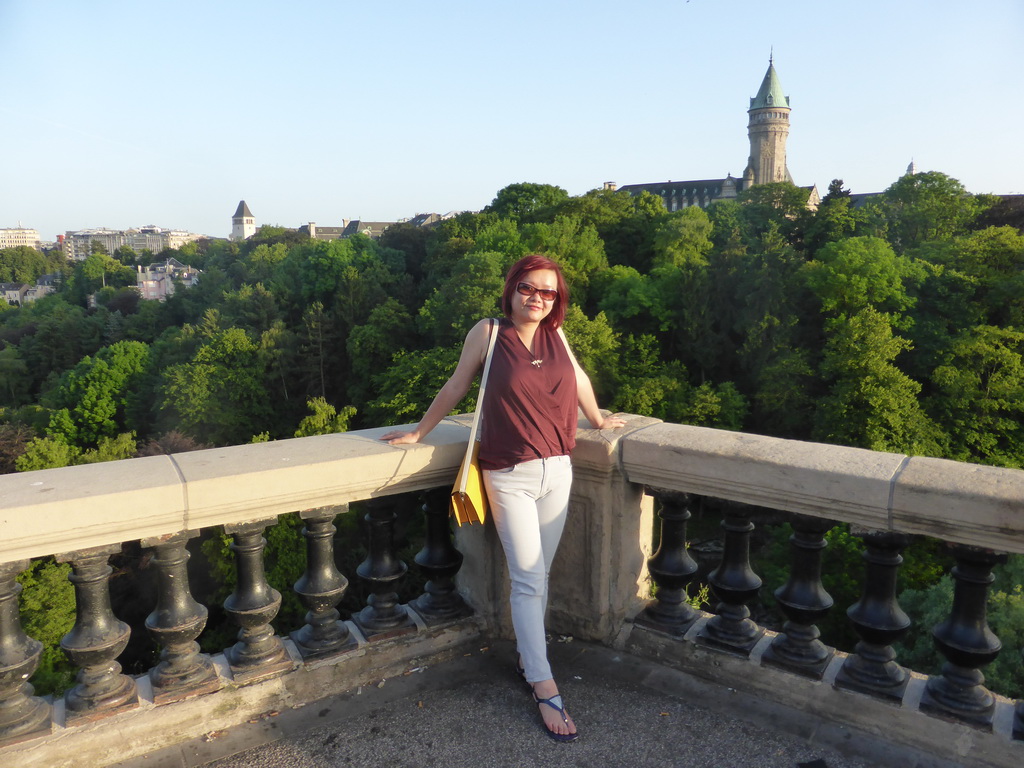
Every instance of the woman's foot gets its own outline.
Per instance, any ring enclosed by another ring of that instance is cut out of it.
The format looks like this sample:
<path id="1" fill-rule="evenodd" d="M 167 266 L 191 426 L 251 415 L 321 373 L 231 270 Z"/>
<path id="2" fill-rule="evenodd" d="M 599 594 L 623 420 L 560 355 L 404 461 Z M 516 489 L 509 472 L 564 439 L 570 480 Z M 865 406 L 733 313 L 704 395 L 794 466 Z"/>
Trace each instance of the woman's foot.
<path id="1" fill-rule="evenodd" d="M 563 703 L 553 679 L 533 683 L 533 689 L 534 699 L 538 705 L 545 729 L 554 740 L 566 742 L 574 740 L 579 736 L 574 722 L 565 710 Z"/>

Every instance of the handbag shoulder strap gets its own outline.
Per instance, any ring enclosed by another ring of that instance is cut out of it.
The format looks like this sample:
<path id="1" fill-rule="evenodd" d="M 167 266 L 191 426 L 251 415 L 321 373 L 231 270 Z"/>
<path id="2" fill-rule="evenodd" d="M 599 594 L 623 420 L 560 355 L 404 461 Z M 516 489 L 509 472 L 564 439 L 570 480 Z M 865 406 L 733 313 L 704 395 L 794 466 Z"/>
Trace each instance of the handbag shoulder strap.
<path id="1" fill-rule="evenodd" d="M 472 424 L 467 446 L 466 457 L 463 462 L 461 474 L 459 480 L 459 490 L 465 492 L 470 466 L 470 460 L 476 441 L 489 370 L 497 337 L 498 325 L 492 317 L 490 323 L 489 341 L 483 369 L 481 376 L 480 388 L 477 400 Z"/>

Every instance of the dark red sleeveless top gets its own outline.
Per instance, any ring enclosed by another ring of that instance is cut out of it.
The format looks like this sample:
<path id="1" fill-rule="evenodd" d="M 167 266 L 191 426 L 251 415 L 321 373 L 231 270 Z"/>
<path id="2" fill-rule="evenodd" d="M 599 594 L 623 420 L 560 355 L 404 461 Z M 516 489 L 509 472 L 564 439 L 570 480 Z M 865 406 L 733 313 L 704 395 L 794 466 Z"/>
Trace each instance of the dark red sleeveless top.
<path id="1" fill-rule="evenodd" d="M 487 381 L 482 413 L 482 433 L 479 460 L 481 468 L 494 470 L 506 468 L 525 461 L 569 454 L 574 447 L 578 415 L 578 401 L 575 373 L 565 345 L 557 332 L 544 325 L 539 326 L 534 339 L 535 356 L 523 344 L 510 320 L 502 317 Z"/>

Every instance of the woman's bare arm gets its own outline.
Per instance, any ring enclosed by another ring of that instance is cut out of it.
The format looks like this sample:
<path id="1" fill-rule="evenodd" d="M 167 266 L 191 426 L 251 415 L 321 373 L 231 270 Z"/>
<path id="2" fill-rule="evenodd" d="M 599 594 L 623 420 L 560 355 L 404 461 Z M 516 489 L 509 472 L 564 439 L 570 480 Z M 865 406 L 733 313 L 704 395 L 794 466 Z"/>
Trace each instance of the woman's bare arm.
<path id="1" fill-rule="evenodd" d="M 379 439 L 393 445 L 416 443 L 423 439 L 464 398 L 483 364 L 489 340 L 490 320 L 484 319 L 472 328 L 466 337 L 456 370 L 437 394 L 417 426 L 411 431 L 395 430 L 382 435 Z"/>
<path id="2" fill-rule="evenodd" d="M 603 417 L 598 406 L 592 384 L 589 377 L 579 364 L 566 338 L 563 330 L 559 328 L 558 333 L 562 339 L 571 361 L 575 372 L 579 406 L 594 429 L 605 429 L 618 428 L 625 425 L 625 421 L 617 416 L 611 415 L 607 417 Z"/>

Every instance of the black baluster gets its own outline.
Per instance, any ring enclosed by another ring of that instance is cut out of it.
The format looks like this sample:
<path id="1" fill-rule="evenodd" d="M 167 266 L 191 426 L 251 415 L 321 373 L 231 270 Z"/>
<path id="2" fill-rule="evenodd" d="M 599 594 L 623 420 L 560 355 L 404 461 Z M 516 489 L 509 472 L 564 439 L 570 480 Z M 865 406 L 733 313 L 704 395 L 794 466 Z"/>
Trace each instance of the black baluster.
<path id="1" fill-rule="evenodd" d="M 208 655 L 200 653 L 196 639 L 205 627 L 208 613 L 206 607 L 193 600 L 188 580 L 187 565 L 190 555 L 186 549 L 187 541 L 196 535 L 184 532 L 170 536 L 146 539 L 141 542 L 143 547 L 153 547 L 155 554 L 152 563 L 157 573 L 157 608 L 146 618 L 146 627 L 161 648 L 160 661 L 149 673 L 153 686 L 154 703 L 161 704 L 220 689 L 221 682 Z"/>
<path id="2" fill-rule="evenodd" d="M 276 519 L 224 526 L 225 532 L 233 536 L 231 548 L 235 555 L 237 579 L 235 590 L 224 603 L 225 610 L 240 627 L 237 643 L 225 652 L 235 682 L 247 683 L 281 674 L 293 668 L 293 663 L 280 638 L 275 634 L 271 622 L 280 610 L 281 594 L 266 582 L 262 553 L 267 543 L 262 534 L 267 526 L 276 523 Z"/>
<path id="3" fill-rule="evenodd" d="M 291 633 L 291 637 L 304 659 L 320 658 L 343 652 L 356 647 L 357 642 L 340 616 L 337 607 L 348 587 L 348 579 L 336 568 L 334 552 L 334 535 L 336 531 L 333 521 L 337 514 L 348 512 L 348 504 L 335 507 L 328 507 L 300 512 L 300 517 L 306 522 L 302 532 L 306 540 L 307 563 L 305 571 L 293 587 L 307 610 L 304 627 Z"/>
<path id="4" fill-rule="evenodd" d="M 42 649 L 41 643 L 25 634 L 20 621 L 18 597 L 22 590 L 15 578 L 31 565 L 28 560 L 0 564 L 0 744 L 9 744 L 50 732 L 50 706 L 42 699 L 33 695 L 34 689 L 28 681 L 39 665 Z"/>
<path id="5" fill-rule="evenodd" d="M 896 595 L 898 569 L 903 561 L 901 553 L 909 542 L 909 537 L 901 533 L 876 531 L 861 533 L 866 548 L 862 555 L 866 563 L 865 578 L 861 599 L 847 610 L 847 614 L 860 638 L 854 653 L 848 656 L 838 674 L 835 683 L 836 687 L 857 691 L 885 699 L 902 700 L 909 678 L 907 671 L 898 664 L 892 645 L 905 635 L 911 624 L 910 619 L 899 606 Z"/>
<path id="6" fill-rule="evenodd" d="M 423 594 L 411 602 L 410 606 L 422 617 L 426 625 L 432 626 L 464 618 L 473 614 L 473 610 L 457 592 L 454 579 L 463 564 L 463 556 L 453 545 L 449 512 L 450 491 L 446 488 L 430 490 L 425 495 L 425 502 L 422 507 L 426 521 L 426 538 L 424 546 L 413 560 L 428 577 Z"/>
<path id="7" fill-rule="evenodd" d="M 407 573 L 407 566 L 396 555 L 394 545 L 394 522 L 396 518 L 393 498 L 382 498 L 368 501 L 369 513 L 364 517 L 368 531 L 368 556 L 357 568 L 357 575 L 364 582 L 371 593 L 367 600 L 367 606 L 354 616 L 353 620 L 367 639 L 380 639 L 414 631 L 415 625 L 405 608 L 398 603 L 396 584 Z"/>
<path id="8" fill-rule="evenodd" d="M 688 603 L 686 589 L 698 571 L 698 564 L 690 555 L 687 548 L 687 523 L 691 516 L 689 506 L 691 499 L 690 494 L 658 489 L 647 489 L 660 503 L 659 516 L 661 520 L 658 551 L 648 561 L 648 570 L 657 588 L 655 599 L 648 602 L 645 608 L 635 619 L 636 624 L 680 637 L 684 635 L 700 614 Z"/>
<path id="9" fill-rule="evenodd" d="M 715 500 L 711 503 L 711 507 L 720 507 L 723 513 L 724 547 L 721 564 L 709 575 L 708 579 L 712 592 L 719 601 L 716 614 L 703 627 L 697 637 L 697 643 L 747 657 L 764 634 L 764 630 L 751 620 L 747 603 L 756 597 L 762 582 L 750 567 L 749 544 L 754 525 L 750 520 L 754 507 L 739 502 Z"/>
<path id="10" fill-rule="evenodd" d="M 761 660 L 819 681 L 834 654 L 834 649 L 826 646 L 819 640 L 820 632 L 816 625 L 833 606 L 833 600 L 821 583 L 821 564 L 823 551 L 827 545 L 825 535 L 833 525 L 832 521 L 799 515 L 793 522 L 794 534 L 790 537 L 791 551 L 791 567 L 790 576 L 786 583 L 775 591 L 774 595 L 786 619 L 782 633 L 776 636 Z"/>
<path id="11" fill-rule="evenodd" d="M 950 616 L 932 630 L 936 646 L 946 659 L 941 676 L 930 676 L 920 706 L 922 711 L 955 719 L 980 728 L 991 730 L 995 698 L 984 686 L 984 676 L 980 668 L 994 661 L 1002 646 L 987 624 L 987 607 L 988 589 L 993 580 L 992 569 L 998 563 L 1005 562 L 1007 556 L 977 547 L 955 544 L 949 546 L 957 562 L 952 571 L 954 582 L 954 598 Z"/>
<path id="12" fill-rule="evenodd" d="M 111 607 L 109 580 L 112 569 L 108 562 L 109 555 L 121 552 L 120 545 L 88 549 L 56 556 L 59 562 L 70 562 L 73 569 L 69 579 L 74 586 L 76 601 L 76 620 L 72 630 L 61 639 L 61 648 L 79 669 L 74 687 L 65 692 L 67 722 L 109 714 L 138 706 L 138 696 L 135 680 L 121 673 L 121 666 L 116 660 L 126 647 L 130 636 L 130 627 L 115 617 Z"/>

